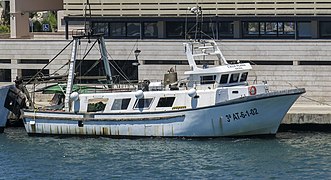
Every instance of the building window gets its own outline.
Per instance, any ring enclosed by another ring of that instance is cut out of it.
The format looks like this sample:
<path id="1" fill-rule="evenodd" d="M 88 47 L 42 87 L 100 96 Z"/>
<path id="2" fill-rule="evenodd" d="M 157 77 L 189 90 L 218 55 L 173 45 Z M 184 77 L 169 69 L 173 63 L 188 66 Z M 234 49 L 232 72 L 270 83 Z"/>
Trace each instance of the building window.
<path id="1" fill-rule="evenodd" d="M 277 29 L 278 29 L 277 27 L 277 23 L 275 22 L 266 22 L 265 25 L 265 34 L 268 35 L 277 35 Z"/>
<path id="2" fill-rule="evenodd" d="M 295 32 L 295 22 L 243 22 L 243 36 L 247 38 L 294 38 Z"/>
<path id="3" fill-rule="evenodd" d="M 323 38 L 331 38 L 331 22 L 320 22 L 320 37 Z"/>
<path id="4" fill-rule="evenodd" d="M 5 64 L 10 64 L 11 63 L 11 59 L 0 59 L 0 63 Z"/>
<path id="5" fill-rule="evenodd" d="M 48 64 L 49 62 L 49 60 L 45 59 L 22 59 L 18 60 L 18 63 L 21 64 Z"/>
<path id="6" fill-rule="evenodd" d="M 157 107 L 172 107 L 173 103 L 174 103 L 175 97 L 161 97 L 159 100 L 158 105 L 157 103 Z"/>
<path id="7" fill-rule="evenodd" d="M 312 37 L 311 24 L 310 22 L 298 22 L 297 25 L 298 31 L 297 31 L 299 39 L 300 38 L 310 38 Z"/>
<path id="8" fill-rule="evenodd" d="M 97 34 L 101 33 L 104 34 L 105 37 L 108 37 L 109 35 L 109 23 L 98 22 L 94 22 L 96 23 L 93 23 L 92 27 L 93 31 L 93 33 L 97 33 Z"/>
<path id="9" fill-rule="evenodd" d="M 110 23 L 110 37 L 115 38 L 125 37 L 126 35 L 126 23 Z"/>
<path id="10" fill-rule="evenodd" d="M 76 63 L 77 80 L 79 80 L 79 83 L 100 83 L 100 82 L 105 80 L 106 79 L 106 75 L 104 66 L 102 62 L 94 60 L 89 60 L 85 59 L 87 60 L 77 60 Z M 138 80 L 138 66 L 134 66 L 131 64 L 135 62 L 135 60 L 112 60 L 114 61 L 110 61 L 111 65 L 110 67 L 112 74 L 112 81 L 115 83 L 125 83 L 129 82 L 126 80 L 134 81 Z M 122 69 L 119 73 L 118 69 Z M 85 76 L 90 76 L 88 77 Z M 77 78 L 80 77 L 79 79 Z"/>
<path id="11" fill-rule="evenodd" d="M 75 64 L 76 74 L 77 81 L 80 83 L 100 83 L 99 79 L 101 79 L 101 75 L 105 77 L 105 70 L 102 62 L 93 60 L 88 60 L 84 59 L 86 60 L 77 60 Z M 89 76 L 89 78 L 86 77 Z"/>
<path id="12" fill-rule="evenodd" d="M 0 82 L 11 82 L 11 69 L 0 69 Z"/>
<path id="13" fill-rule="evenodd" d="M 144 25 L 144 38 L 157 38 L 158 36 L 158 30 L 157 23 L 155 22 L 145 22 Z"/>
<path id="14" fill-rule="evenodd" d="M 258 22 L 249 22 L 244 24 L 246 25 L 245 28 L 245 34 L 250 35 L 259 35 L 259 30 L 260 26 Z"/>
<path id="15" fill-rule="evenodd" d="M 215 23 L 210 22 L 208 23 L 203 23 L 202 28 L 202 36 L 203 38 L 212 39 L 217 39 L 217 35 L 216 31 L 217 33 L 217 28 Z"/>
<path id="16" fill-rule="evenodd" d="M 131 99 L 129 98 L 125 98 L 127 99 L 115 99 L 115 100 L 112 106 L 111 110 L 125 110 L 127 109 Z"/>
<path id="17" fill-rule="evenodd" d="M 219 25 L 219 38 L 233 38 L 233 22 L 220 22 Z"/>
<path id="18" fill-rule="evenodd" d="M 283 31 L 284 29 L 284 34 L 287 35 L 295 35 L 295 23 L 293 22 L 284 22 L 284 27 Z"/>
<path id="19" fill-rule="evenodd" d="M 127 23 L 127 36 L 130 37 L 135 37 L 139 38 L 141 33 L 140 34 L 140 29 L 141 23 Z"/>
<path id="20" fill-rule="evenodd" d="M 22 73 L 22 77 L 32 77 L 36 75 L 39 71 L 38 69 L 22 69 L 21 71 Z M 49 71 L 48 69 L 44 69 L 37 75 L 40 76 L 47 76 L 49 75 Z"/>
<path id="21" fill-rule="evenodd" d="M 166 22 L 166 34 L 167 38 L 184 38 L 183 34 L 184 32 L 184 24 L 181 22 Z"/>

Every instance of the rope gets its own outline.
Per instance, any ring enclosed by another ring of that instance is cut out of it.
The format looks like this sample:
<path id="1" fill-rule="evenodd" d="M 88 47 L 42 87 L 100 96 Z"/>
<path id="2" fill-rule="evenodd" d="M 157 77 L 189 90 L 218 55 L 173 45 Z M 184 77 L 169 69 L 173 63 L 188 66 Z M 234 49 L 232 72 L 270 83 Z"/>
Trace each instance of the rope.
<path id="1" fill-rule="evenodd" d="M 114 61 L 114 62 L 118 67 L 119 69 L 116 68 L 113 64 L 109 62 L 109 63 L 119 74 L 120 75 L 131 85 L 131 81 L 130 83 L 129 79 L 121 69 L 116 63 L 112 58 L 109 53 L 107 49 L 106 48 L 107 56 L 108 54 L 111 58 L 113 62 Z M 99 51 L 100 51 L 96 46 L 95 48 Z"/>
<path id="2" fill-rule="evenodd" d="M 328 106 L 331 106 L 330 104 L 320 101 L 316 100 L 312 98 L 310 98 L 304 95 L 302 95 L 300 96 L 306 99 L 320 104 Z M 297 89 L 298 89 L 300 88 L 294 85 L 288 81 L 286 81 L 289 85 L 296 88 Z"/>
<path id="3" fill-rule="evenodd" d="M 52 62 L 67 48 L 74 40 L 71 40 L 63 49 L 50 60 L 47 64 L 34 75 L 26 84 L 28 84 L 35 78 L 36 78 L 39 73 L 43 71 L 41 70 L 43 70 Z"/>

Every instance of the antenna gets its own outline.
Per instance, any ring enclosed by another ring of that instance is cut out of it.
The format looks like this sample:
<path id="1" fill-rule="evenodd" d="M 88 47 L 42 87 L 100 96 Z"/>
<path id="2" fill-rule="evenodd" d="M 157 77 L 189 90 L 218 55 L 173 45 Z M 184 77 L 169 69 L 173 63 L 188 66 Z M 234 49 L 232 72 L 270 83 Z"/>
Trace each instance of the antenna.
<path id="1" fill-rule="evenodd" d="M 197 5 L 196 7 L 192 7 L 190 10 L 190 12 L 196 15 L 196 22 L 195 29 L 196 27 L 195 34 L 195 41 L 198 37 L 200 41 L 201 38 L 202 40 L 202 18 L 203 20 L 202 15 L 202 11 L 201 7 Z"/>
<path id="2" fill-rule="evenodd" d="M 86 0 L 85 8 L 84 13 L 84 19 L 85 17 L 84 22 L 84 32 L 85 36 L 86 34 L 90 35 L 91 33 L 91 27 L 89 23 L 87 23 L 87 9 L 89 12 L 89 17 L 91 20 L 91 8 L 89 0 Z"/>

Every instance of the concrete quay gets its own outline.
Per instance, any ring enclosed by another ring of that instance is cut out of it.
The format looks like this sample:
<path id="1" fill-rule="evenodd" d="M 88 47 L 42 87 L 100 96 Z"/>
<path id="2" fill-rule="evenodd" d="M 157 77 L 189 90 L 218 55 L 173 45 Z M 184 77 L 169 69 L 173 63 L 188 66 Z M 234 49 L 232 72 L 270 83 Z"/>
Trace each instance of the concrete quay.
<path id="1" fill-rule="evenodd" d="M 282 131 L 287 131 L 291 130 L 300 131 L 318 131 L 331 132 L 331 106 L 327 105 L 320 105 L 300 104 L 296 104 L 292 106 L 292 107 L 284 118 L 279 130 Z"/>

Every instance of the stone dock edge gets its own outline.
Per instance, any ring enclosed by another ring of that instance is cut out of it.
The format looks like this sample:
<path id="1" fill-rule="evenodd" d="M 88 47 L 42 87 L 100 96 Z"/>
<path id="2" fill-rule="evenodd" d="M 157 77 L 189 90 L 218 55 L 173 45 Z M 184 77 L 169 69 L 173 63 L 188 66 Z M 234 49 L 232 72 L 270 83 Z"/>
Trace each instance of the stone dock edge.
<path id="1" fill-rule="evenodd" d="M 295 104 L 289 111 L 284 118 L 279 128 L 279 131 L 314 131 L 327 132 L 331 132 L 331 106 L 329 105 L 315 105 L 299 104 Z"/>

